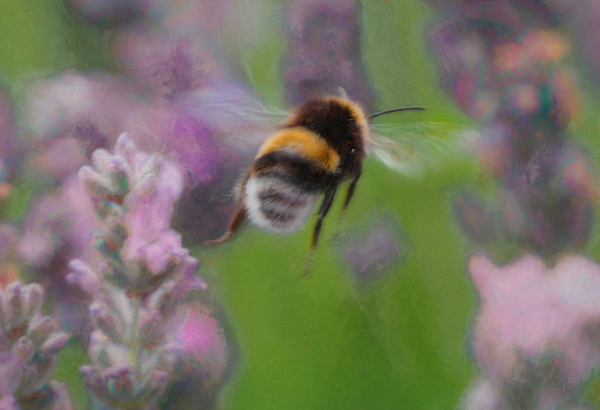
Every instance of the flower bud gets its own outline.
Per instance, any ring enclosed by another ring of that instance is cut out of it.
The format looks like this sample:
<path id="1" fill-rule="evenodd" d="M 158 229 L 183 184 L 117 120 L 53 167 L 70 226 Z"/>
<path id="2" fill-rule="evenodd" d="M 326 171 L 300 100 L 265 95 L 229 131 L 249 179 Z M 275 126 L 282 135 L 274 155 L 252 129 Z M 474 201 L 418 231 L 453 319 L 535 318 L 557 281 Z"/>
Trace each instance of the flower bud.
<path id="1" fill-rule="evenodd" d="M 106 380 L 106 387 L 111 399 L 118 402 L 122 402 L 131 399 L 132 394 L 136 385 L 135 376 L 129 363 L 117 366 L 109 368 L 104 371 L 104 376 Z"/>
<path id="2" fill-rule="evenodd" d="M 167 373 L 163 371 L 155 371 L 148 380 L 145 385 L 140 388 L 138 395 L 144 398 L 147 403 L 153 403 L 160 399 L 165 391 L 168 385 L 169 377 Z"/>
<path id="3" fill-rule="evenodd" d="M 21 284 L 18 282 L 13 282 L 7 286 L 4 292 L 4 296 L 2 302 L 2 309 L 6 326 L 10 325 L 20 319 L 24 312 L 24 303 Z"/>
<path id="4" fill-rule="evenodd" d="M 84 188 L 92 195 L 98 198 L 103 199 L 109 197 L 111 194 L 111 186 L 110 182 L 100 174 L 88 166 L 85 166 L 80 169 L 78 176 Z"/>
<path id="5" fill-rule="evenodd" d="M 107 178 L 111 185 L 112 195 L 116 197 L 123 197 L 129 192 L 129 176 L 132 171 L 126 161 L 120 156 L 111 154 L 107 151 L 103 149 L 96 149 L 91 158 L 94 168 Z"/>
<path id="6" fill-rule="evenodd" d="M 128 350 L 125 346 L 111 342 L 106 335 L 99 330 L 95 330 L 91 335 L 89 347 L 89 355 L 95 365 L 102 368 L 106 368 L 127 363 L 128 363 Z"/>
<path id="7" fill-rule="evenodd" d="M 98 293 L 102 287 L 101 279 L 95 271 L 86 263 L 80 259 L 76 259 L 69 262 L 69 267 L 71 271 L 66 277 L 67 282 L 72 286 L 76 286 L 89 295 L 93 295 Z"/>
<path id="8" fill-rule="evenodd" d="M 50 381 L 50 388 L 52 399 L 52 405 L 50 410 L 75 410 L 75 406 L 70 397 L 69 391 L 67 385 L 64 383 L 59 383 L 55 381 Z"/>
<path id="9" fill-rule="evenodd" d="M 34 352 L 35 347 L 33 343 L 26 337 L 21 337 L 13 346 L 11 352 L 14 356 L 19 358 L 25 363 L 29 363 L 32 356 Z"/>
<path id="10" fill-rule="evenodd" d="M 55 328 L 55 322 L 50 316 L 46 316 L 36 315 L 32 321 L 28 329 L 27 338 L 36 346 L 41 346 L 44 341 L 48 338 Z"/>
<path id="11" fill-rule="evenodd" d="M 69 340 L 69 336 L 66 334 L 61 332 L 57 332 L 48 338 L 41 346 L 40 351 L 44 356 L 57 354 L 59 351 L 65 347 Z"/>
<path id="12" fill-rule="evenodd" d="M 27 307 L 26 310 L 26 314 L 28 317 L 32 317 L 40 311 L 43 302 L 44 296 L 44 291 L 41 285 L 35 283 L 24 286 L 24 295 L 26 302 Z"/>
<path id="13" fill-rule="evenodd" d="M 139 328 L 139 335 L 143 345 L 147 349 L 151 349 L 163 340 L 165 335 L 163 322 L 160 313 L 156 310 L 148 310 L 144 309 L 141 313 Z"/>
<path id="14" fill-rule="evenodd" d="M 89 311 L 93 326 L 106 334 L 111 339 L 117 341 L 122 340 L 121 336 L 123 331 L 122 323 L 117 315 L 105 304 L 101 302 L 95 302 L 90 306 Z"/>
<path id="15" fill-rule="evenodd" d="M 7 352 L 0 352 L 0 396 L 6 396 L 11 395 L 16 391 L 20 384 L 24 373 L 24 365 L 22 359 L 19 358 Z"/>

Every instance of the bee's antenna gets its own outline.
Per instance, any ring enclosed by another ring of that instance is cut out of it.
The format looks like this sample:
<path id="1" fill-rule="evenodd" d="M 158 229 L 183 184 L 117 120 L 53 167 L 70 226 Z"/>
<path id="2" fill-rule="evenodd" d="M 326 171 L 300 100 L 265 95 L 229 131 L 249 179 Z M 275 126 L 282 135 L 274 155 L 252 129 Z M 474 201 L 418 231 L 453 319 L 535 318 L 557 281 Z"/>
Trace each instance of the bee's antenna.
<path id="1" fill-rule="evenodd" d="M 382 111 L 371 114 L 370 114 L 368 118 L 372 119 L 381 115 L 387 114 L 390 113 L 402 111 L 417 110 L 425 110 L 425 108 L 424 107 L 416 106 L 410 106 L 408 107 L 403 107 L 392 109 Z"/>

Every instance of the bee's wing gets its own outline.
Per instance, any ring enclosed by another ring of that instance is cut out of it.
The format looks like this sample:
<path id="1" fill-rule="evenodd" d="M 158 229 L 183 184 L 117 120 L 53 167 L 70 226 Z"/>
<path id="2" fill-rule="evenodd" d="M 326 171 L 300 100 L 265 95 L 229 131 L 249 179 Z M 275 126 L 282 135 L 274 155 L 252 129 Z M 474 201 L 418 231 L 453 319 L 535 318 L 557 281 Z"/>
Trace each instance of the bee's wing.
<path id="1" fill-rule="evenodd" d="M 205 123 L 220 133 L 219 142 L 229 148 L 237 151 L 254 152 L 266 138 L 272 132 L 285 120 L 289 117 L 289 112 L 270 106 L 251 93 L 241 88 L 227 84 L 223 85 L 219 84 L 211 86 L 204 87 L 188 96 L 188 102 L 192 110 L 197 111 Z"/>
<path id="2" fill-rule="evenodd" d="M 417 178 L 423 176 L 426 170 L 439 168 L 443 163 L 450 159 L 455 159 L 463 155 L 479 136 L 477 132 L 468 128 L 449 123 L 439 122 L 417 122 L 415 123 L 389 124 L 379 124 L 371 126 L 372 139 L 370 149 L 371 153 L 384 163 L 388 167 L 408 177 Z"/>
<path id="3" fill-rule="evenodd" d="M 204 107 L 204 111 L 211 117 L 220 122 L 250 123 L 265 124 L 278 124 L 289 117 L 289 112 L 267 104 L 263 102 L 257 97 L 240 88 L 230 86 L 226 88 L 218 86 L 214 87 L 206 87 L 194 95 L 194 102 L 198 105 Z"/>

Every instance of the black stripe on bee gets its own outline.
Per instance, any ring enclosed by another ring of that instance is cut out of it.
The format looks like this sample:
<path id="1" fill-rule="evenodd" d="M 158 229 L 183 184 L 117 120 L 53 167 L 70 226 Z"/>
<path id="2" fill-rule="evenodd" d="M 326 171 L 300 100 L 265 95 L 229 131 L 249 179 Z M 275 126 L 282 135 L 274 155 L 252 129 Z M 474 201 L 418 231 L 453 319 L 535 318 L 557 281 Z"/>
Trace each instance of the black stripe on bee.
<path id="1" fill-rule="evenodd" d="M 281 150 L 277 150 L 268 153 L 256 159 L 254 165 L 252 174 L 256 176 L 267 176 L 276 178 L 305 192 L 323 192 L 338 182 L 340 178 L 340 173 L 334 173 L 325 171 L 318 163 L 292 153 Z"/>

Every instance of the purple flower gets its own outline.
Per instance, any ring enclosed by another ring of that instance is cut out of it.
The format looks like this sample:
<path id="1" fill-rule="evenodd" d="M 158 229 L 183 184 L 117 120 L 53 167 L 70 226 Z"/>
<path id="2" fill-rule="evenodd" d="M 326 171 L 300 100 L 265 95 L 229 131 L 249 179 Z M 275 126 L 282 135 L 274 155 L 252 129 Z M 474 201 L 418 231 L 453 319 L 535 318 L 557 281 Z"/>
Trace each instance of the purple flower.
<path id="1" fill-rule="evenodd" d="M 364 284 L 381 278 L 389 268 L 400 261 L 404 256 L 406 249 L 402 249 L 399 243 L 400 229 L 394 218 L 388 215 L 382 217 L 375 214 L 370 216 L 370 222 L 364 226 L 345 233 L 340 237 L 338 247 L 341 257 L 349 264 L 356 279 Z"/>
<path id="2" fill-rule="evenodd" d="M 142 84 L 151 89 L 153 94 L 159 96 L 173 98 L 182 93 L 203 85 L 206 80 L 219 77 L 219 68 L 212 54 L 199 38 L 194 38 L 188 35 L 181 35 L 173 34 L 151 26 L 145 23 L 141 23 L 116 33 L 113 51 L 120 65 L 128 73 L 133 76 Z"/>
<path id="3" fill-rule="evenodd" d="M 320 95 L 337 93 L 338 87 L 342 87 L 352 99 L 358 101 L 367 107 L 371 105 L 373 97 L 367 86 L 366 75 L 361 63 L 359 33 L 360 33 L 359 22 L 360 6 L 358 1 L 337 0 L 333 1 L 317 0 L 291 0 L 286 3 L 285 15 L 288 23 L 289 51 L 285 61 L 284 77 L 287 83 L 286 94 L 289 102 L 296 104 Z"/>

